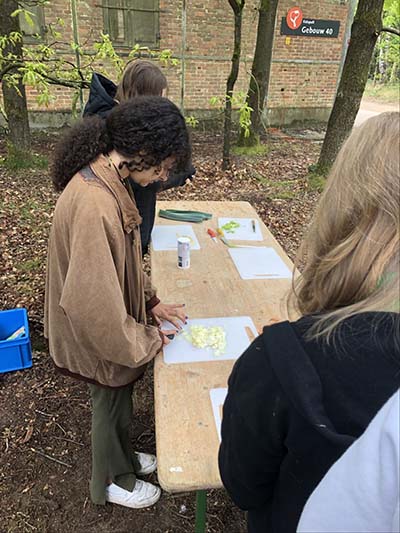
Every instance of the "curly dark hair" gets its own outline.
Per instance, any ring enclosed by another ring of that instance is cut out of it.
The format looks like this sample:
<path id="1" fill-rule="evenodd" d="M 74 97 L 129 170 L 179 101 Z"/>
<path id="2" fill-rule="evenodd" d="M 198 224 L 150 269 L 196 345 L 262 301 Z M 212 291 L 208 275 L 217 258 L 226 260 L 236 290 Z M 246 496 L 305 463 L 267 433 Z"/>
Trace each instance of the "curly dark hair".
<path id="1" fill-rule="evenodd" d="M 106 154 L 114 149 L 122 155 L 128 158 L 134 158 L 140 161 L 140 169 L 159 165 L 167 158 L 172 156 L 176 159 L 175 166 L 176 171 L 180 171 L 186 168 L 191 155 L 189 135 L 184 118 L 175 104 L 166 98 L 154 96 L 140 96 L 114 107 L 105 120 L 96 116 L 84 118 L 71 127 L 56 145 L 51 170 L 51 177 L 56 190 L 62 191 L 75 174 L 101 154 Z"/>

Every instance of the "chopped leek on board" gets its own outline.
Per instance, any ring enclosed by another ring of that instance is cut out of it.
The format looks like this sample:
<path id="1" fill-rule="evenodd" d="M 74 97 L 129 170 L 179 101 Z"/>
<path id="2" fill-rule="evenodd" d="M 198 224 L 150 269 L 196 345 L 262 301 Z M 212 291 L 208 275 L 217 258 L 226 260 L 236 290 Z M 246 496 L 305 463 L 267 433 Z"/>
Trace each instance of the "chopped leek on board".
<path id="1" fill-rule="evenodd" d="M 224 354 L 226 349 L 226 332 L 222 326 L 217 326 L 207 327 L 194 325 L 189 328 L 189 331 L 184 331 L 182 334 L 184 338 L 194 346 L 198 348 L 211 348 L 214 352 L 214 356 L 219 356 Z"/>

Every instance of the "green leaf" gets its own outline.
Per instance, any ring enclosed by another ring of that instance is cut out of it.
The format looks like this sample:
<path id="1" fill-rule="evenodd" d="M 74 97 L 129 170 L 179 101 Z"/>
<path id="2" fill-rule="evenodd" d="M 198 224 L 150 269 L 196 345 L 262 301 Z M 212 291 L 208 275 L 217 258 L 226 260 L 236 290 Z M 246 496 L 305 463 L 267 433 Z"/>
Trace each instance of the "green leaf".
<path id="1" fill-rule="evenodd" d="M 221 101 L 219 97 L 215 96 L 214 96 L 210 98 L 210 101 L 209 99 L 211 105 L 217 105 L 221 104 Z"/>
<path id="2" fill-rule="evenodd" d="M 19 8 L 17 9 L 11 13 L 11 17 L 14 18 L 18 16 L 18 15 L 24 11 L 24 9 L 23 8 Z"/>
<path id="3" fill-rule="evenodd" d="M 199 124 L 199 120 L 196 117 L 192 116 L 188 116 L 186 117 L 185 118 L 185 122 L 190 126 L 194 128 Z"/>
<path id="4" fill-rule="evenodd" d="M 23 10 L 24 16 L 25 19 L 28 25 L 33 29 L 34 23 L 33 19 L 31 15 L 35 16 L 34 15 L 34 14 L 26 10 Z"/>

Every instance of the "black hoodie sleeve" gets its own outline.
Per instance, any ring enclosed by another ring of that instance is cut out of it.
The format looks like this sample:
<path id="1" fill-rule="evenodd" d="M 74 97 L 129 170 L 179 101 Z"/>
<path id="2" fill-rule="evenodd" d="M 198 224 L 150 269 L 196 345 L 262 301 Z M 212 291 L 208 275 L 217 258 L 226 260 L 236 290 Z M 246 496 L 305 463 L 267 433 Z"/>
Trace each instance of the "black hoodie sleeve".
<path id="1" fill-rule="evenodd" d="M 233 500 L 242 510 L 249 510 L 264 506 L 272 497 L 281 463 L 286 453 L 284 441 L 288 425 L 288 410 L 284 396 L 272 369 L 262 341 L 262 337 L 258 337 L 243 354 L 236 363 L 228 382 L 228 393 L 223 409 L 223 417 L 221 431 L 222 440 L 219 452 L 219 467 L 223 484 Z"/>

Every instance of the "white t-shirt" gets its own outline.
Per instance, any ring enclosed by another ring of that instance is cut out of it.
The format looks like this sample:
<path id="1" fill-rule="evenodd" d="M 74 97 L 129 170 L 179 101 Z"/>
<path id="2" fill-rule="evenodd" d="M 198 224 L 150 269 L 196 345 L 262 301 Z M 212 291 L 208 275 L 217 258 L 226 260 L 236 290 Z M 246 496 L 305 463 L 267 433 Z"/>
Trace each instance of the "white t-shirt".
<path id="1" fill-rule="evenodd" d="M 310 497 L 304 509 L 296 533 L 400 533 L 400 461 L 399 457 L 400 437 L 400 391 L 397 391 L 376 415 L 364 433 L 331 468 Z"/>

